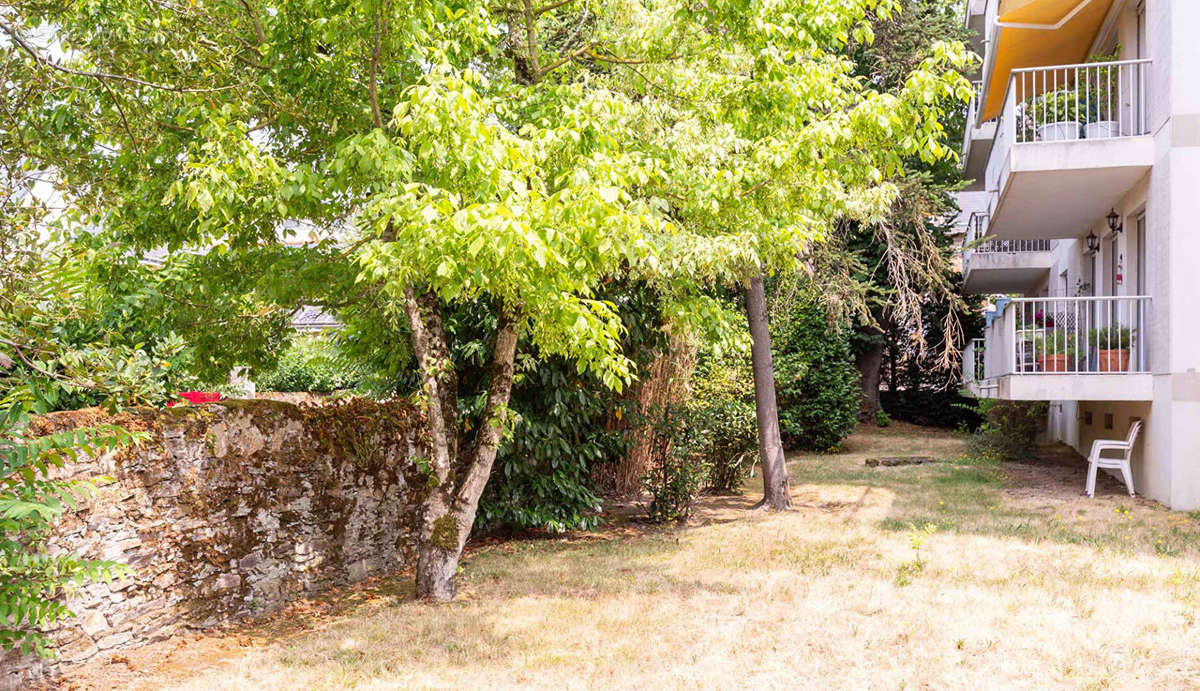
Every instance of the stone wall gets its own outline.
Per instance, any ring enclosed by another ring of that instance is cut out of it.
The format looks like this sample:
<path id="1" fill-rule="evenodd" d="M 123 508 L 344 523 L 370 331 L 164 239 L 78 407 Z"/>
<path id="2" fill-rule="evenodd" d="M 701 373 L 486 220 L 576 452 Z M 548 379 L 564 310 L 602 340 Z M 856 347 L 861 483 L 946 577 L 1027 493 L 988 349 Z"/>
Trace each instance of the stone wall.
<path id="1" fill-rule="evenodd" d="M 52 547 L 130 565 L 133 573 L 118 582 L 89 584 L 68 600 L 77 617 L 53 633 L 59 644 L 59 660 L 48 664 L 10 653 L 0 657 L 0 689 L 100 656 L 165 638 L 183 630 L 208 628 L 223 622 L 272 611 L 298 597 L 375 574 L 406 568 L 415 560 L 415 530 L 423 478 L 414 459 L 424 455 L 422 419 L 407 404 L 360 401 L 309 408 L 273 401 L 230 401 L 214 404 L 132 412 L 115 420 L 127 428 L 145 431 L 150 439 L 138 449 L 127 449 L 70 465 L 64 475 L 77 478 L 113 477 L 56 526 Z M 97 410 L 53 414 L 34 422 L 40 434 L 113 420 Z"/>

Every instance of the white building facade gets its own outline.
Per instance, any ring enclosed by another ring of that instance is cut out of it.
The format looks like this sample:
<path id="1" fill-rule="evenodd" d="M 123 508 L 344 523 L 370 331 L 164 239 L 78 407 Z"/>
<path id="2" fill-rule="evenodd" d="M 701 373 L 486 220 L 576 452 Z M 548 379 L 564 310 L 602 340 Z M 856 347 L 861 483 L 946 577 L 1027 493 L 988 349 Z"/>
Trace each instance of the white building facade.
<path id="1" fill-rule="evenodd" d="M 961 201 L 970 211 L 963 265 L 967 290 L 996 296 L 984 338 L 971 343 L 964 354 L 964 378 L 975 395 L 1011 400 L 1049 400 L 1048 435 L 1086 454 L 1094 439 L 1123 439 L 1134 420 L 1144 424 L 1132 458 L 1136 492 L 1179 510 L 1200 510 L 1200 59 L 1200 0 L 967 0 L 967 22 L 980 34 L 976 48 L 984 58 L 963 144 L 963 173 L 971 182 Z"/>

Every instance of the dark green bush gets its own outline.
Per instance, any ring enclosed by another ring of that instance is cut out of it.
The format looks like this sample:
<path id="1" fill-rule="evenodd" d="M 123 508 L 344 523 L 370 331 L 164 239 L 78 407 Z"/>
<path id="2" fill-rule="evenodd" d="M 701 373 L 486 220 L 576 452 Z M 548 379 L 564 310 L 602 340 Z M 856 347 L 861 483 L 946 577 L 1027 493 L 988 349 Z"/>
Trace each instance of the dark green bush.
<path id="1" fill-rule="evenodd" d="M 982 422 L 982 416 L 977 410 L 974 398 L 952 389 L 944 390 L 911 390 L 881 391 L 881 404 L 891 418 L 918 425 L 955 429 L 976 430 Z"/>
<path id="2" fill-rule="evenodd" d="M 787 447 L 823 450 L 834 449 L 855 428 L 860 405 L 859 376 L 851 349 L 849 329 L 836 330 L 830 326 L 826 310 L 813 297 L 802 295 L 791 300 L 789 305 L 782 305 L 773 312 L 772 341 L 781 434 Z"/>
<path id="3" fill-rule="evenodd" d="M 620 461 L 631 446 L 628 432 L 612 421 L 630 421 L 637 402 L 605 387 L 590 374 L 578 372 L 576 365 L 558 358 L 546 358 L 531 364 L 515 381 L 509 408 L 515 416 L 513 429 L 501 447 L 479 508 L 479 524 L 485 529 L 541 529 L 555 532 L 593 529 L 599 522 L 600 500 L 593 482 L 593 470 Z M 651 291 L 640 285 L 614 284 L 600 296 L 618 306 L 625 330 L 623 345 L 626 354 L 644 370 L 653 354 L 665 345 L 657 299 Z M 485 305 L 461 308 L 448 326 L 464 344 L 454 355 L 469 364 L 476 340 L 486 342 L 494 332 L 494 315 Z M 479 388 L 473 379 L 487 374 L 465 366 L 459 386 Z"/>
<path id="4" fill-rule="evenodd" d="M 619 457 L 627 451 L 628 443 L 622 430 L 609 428 L 605 423 L 611 411 L 629 405 L 613 392 L 587 383 L 571 364 L 556 359 L 540 363 L 514 387 L 510 406 L 516 417 L 513 430 L 500 448 L 495 468 L 480 504 L 480 524 L 488 528 L 543 529 L 556 532 L 593 529 L 599 522 L 600 500 L 592 488 L 589 471 L 593 466 Z"/>
<path id="5" fill-rule="evenodd" d="M 696 499 L 708 480 L 709 466 L 703 452 L 704 440 L 691 432 L 686 424 L 687 414 L 672 405 L 664 411 L 655 414 L 655 444 L 660 446 L 652 456 L 658 460 L 649 470 L 643 481 L 644 488 L 652 497 L 647 511 L 650 520 L 657 523 L 679 522 L 686 520 Z"/>
<path id="6" fill-rule="evenodd" d="M 702 436 L 703 447 L 700 452 L 709 466 L 707 488 L 724 493 L 740 493 L 743 485 L 753 470 L 758 460 L 754 404 L 732 400 L 723 400 L 695 409 L 691 414 L 691 429 Z"/>
<path id="7" fill-rule="evenodd" d="M 973 456 L 1009 460 L 1019 460 L 1027 458 L 1036 451 L 1038 437 L 1045 427 L 1048 404 L 1044 402 L 999 401 L 991 399 L 980 399 L 977 407 L 985 421 L 972 436 L 968 444 L 969 453 Z"/>

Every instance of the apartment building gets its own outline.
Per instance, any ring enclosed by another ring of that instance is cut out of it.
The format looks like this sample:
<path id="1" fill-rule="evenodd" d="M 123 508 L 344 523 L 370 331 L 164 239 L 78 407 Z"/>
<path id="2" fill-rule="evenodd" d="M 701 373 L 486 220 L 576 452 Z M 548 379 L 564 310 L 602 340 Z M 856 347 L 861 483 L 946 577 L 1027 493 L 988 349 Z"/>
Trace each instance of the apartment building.
<path id="1" fill-rule="evenodd" d="M 977 33 L 976 49 L 983 57 L 963 144 L 963 173 L 972 182 L 960 199 L 969 212 L 962 267 L 968 291 L 994 296 L 984 338 L 971 342 L 964 354 L 964 381 L 976 395 L 1008 400 L 1050 401 L 1047 434 L 1086 455 L 1094 439 L 1123 439 L 1134 420 L 1144 424 L 1132 457 L 1136 492 L 1179 510 L 1200 510 L 1200 128 L 1200 0 L 967 0 L 967 22 Z"/>

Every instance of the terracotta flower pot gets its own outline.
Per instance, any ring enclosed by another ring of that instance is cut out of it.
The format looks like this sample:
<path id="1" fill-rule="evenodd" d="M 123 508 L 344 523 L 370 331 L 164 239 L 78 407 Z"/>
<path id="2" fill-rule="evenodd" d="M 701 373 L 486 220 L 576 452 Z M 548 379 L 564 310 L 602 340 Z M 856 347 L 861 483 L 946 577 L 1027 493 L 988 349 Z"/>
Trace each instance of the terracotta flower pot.
<path id="1" fill-rule="evenodd" d="M 1128 370 L 1130 358 L 1130 349 L 1100 349 L 1098 352 L 1098 359 L 1099 371 L 1104 372 L 1124 372 Z"/>
<path id="2" fill-rule="evenodd" d="M 1041 372 L 1067 372 L 1071 363 L 1071 357 L 1067 354 L 1063 353 L 1061 354 L 1049 354 L 1040 356 Z"/>
<path id="3" fill-rule="evenodd" d="M 1052 353 L 1051 355 L 1042 355 L 1042 372 L 1067 372 L 1070 365 L 1070 356 L 1065 353 Z"/>

